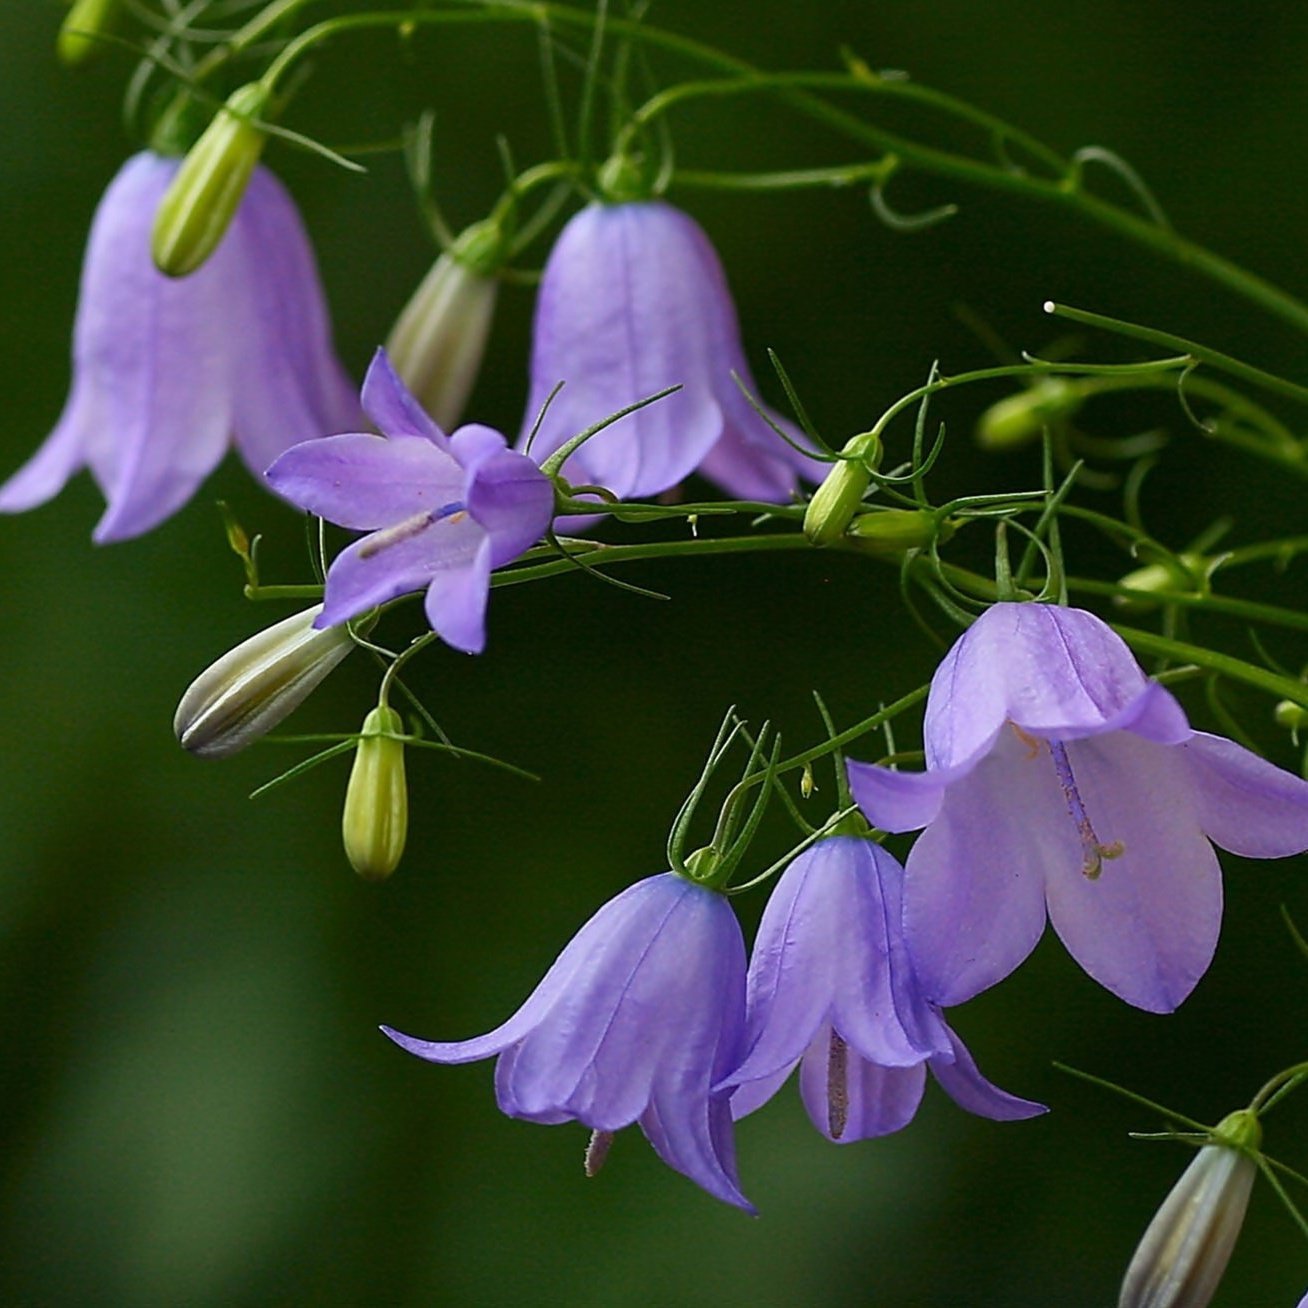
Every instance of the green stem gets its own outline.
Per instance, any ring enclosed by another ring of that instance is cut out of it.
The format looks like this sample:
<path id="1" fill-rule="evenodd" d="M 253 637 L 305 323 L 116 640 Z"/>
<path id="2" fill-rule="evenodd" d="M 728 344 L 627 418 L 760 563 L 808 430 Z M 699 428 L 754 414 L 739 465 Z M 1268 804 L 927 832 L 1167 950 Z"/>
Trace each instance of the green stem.
<path id="1" fill-rule="evenodd" d="M 1202 609 L 1245 620 L 1308 632 L 1308 613 L 1222 595 L 1175 592 L 1142 592 L 1119 584 L 1086 578 L 1068 577 L 1067 584 L 1071 590 L 1083 593 L 1130 600 L 1134 602 L 1154 600 L 1161 606 L 1178 605 L 1182 607 Z"/>
<path id="2" fill-rule="evenodd" d="M 1249 1106 L 1249 1111 L 1256 1113 L 1265 1112 L 1286 1093 L 1304 1083 L 1308 1076 L 1308 1062 L 1303 1062 L 1279 1072 L 1260 1088 Z"/>
<path id="3" fill-rule="evenodd" d="M 795 170 L 746 173 L 676 169 L 672 182 L 674 187 L 758 192 L 809 189 L 834 189 L 883 180 L 891 170 L 885 161 Z"/>

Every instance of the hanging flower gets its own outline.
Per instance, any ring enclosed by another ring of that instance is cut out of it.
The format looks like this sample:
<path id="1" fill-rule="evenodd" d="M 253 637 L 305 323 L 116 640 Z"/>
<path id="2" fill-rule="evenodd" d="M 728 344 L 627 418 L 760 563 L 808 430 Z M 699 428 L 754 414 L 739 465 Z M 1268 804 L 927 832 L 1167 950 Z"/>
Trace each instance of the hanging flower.
<path id="1" fill-rule="evenodd" d="M 1007 976 L 1033 949 L 1048 916 L 1070 952 L 1089 974 L 1127 1002 L 1150 1011 L 1171 1012 L 1189 993 L 1213 957 L 1223 908 L 1220 870 L 1211 843 L 1249 858 L 1282 857 L 1308 848 L 1308 784 L 1224 738 L 1192 730 L 1172 694 L 1147 678 L 1122 640 L 1103 621 L 1084 611 L 1033 603 L 999 603 L 983 614 L 953 647 L 933 677 L 924 728 L 927 771 L 917 775 L 851 762 L 850 779 L 855 798 L 872 823 L 894 832 L 926 827 L 907 860 L 905 919 L 908 943 L 926 991 L 944 1005 L 959 1003 Z"/>
<path id="2" fill-rule="evenodd" d="M 50 500 L 79 468 L 88 466 L 109 503 L 93 535 L 98 543 L 127 539 L 152 529 L 183 505 L 218 463 L 232 439 L 256 476 L 292 444 L 358 423 L 357 400 L 331 348 L 328 317 L 307 237 L 290 197 L 269 171 L 257 167 L 229 231 L 209 261 L 191 276 L 176 280 L 160 273 L 151 261 L 151 229 L 159 202 L 180 163 L 145 151 L 127 161 L 96 210 L 84 263 L 74 335 L 72 388 L 59 423 L 31 460 L 0 489 L 0 511 L 19 512 Z"/>
<path id="3" fill-rule="evenodd" d="M 483 650 L 491 570 L 514 559 L 541 538 L 550 520 L 554 500 L 552 483 L 529 458 L 507 449 L 503 435 L 485 426 L 467 425 L 448 436 L 430 420 L 394 372 L 383 351 L 377 351 L 361 391 L 364 408 L 385 436 L 351 432 L 301 444 L 285 453 L 268 471 L 268 481 L 278 493 L 302 508 L 349 529 L 372 532 L 337 555 L 329 570 L 319 627 L 341 623 L 399 595 L 426 588 L 426 611 L 433 629 L 449 644 L 471 654 Z"/>
<path id="4" fill-rule="evenodd" d="M 750 404 L 731 374 L 756 395 L 741 343 L 738 322 L 721 265 L 703 230 L 686 214 L 661 201 L 588 206 L 568 222 L 549 256 L 538 296 L 534 325 L 530 394 L 520 449 L 550 394 L 562 382 L 531 445 L 532 456 L 541 461 L 569 439 L 607 416 L 673 385 L 681 390 L 627 416 L 586 443 L 568 459 L 562 472 L 573 484 L 601 484 L 620 498 L 650 496 L 668 489 L 696 470 L 739 498 L 782 502 L 794 491 L 798 474 L 818 481 L 825 466 L 793 449 Z M 782 417 L 769 416 L 800 445 L 806 439 Z"/>
<path id="5" fill-rule="evenodd" d="M 801 1094 L 813 1125 L 829 1139 L 843 1143 L 896 1132 L 912 1119 L 923 1093 L 927 1067 L 962 1108 L 1002 1121 L 1030 1117 L 1046 1111 L 1041 1105 L 1006 1094 L 981 1076 L 966 1048 L 919 989 L 900 929 L 903 869 L 887 851 L 862 836 L 840 835 L 822 840 L 792 860 L 772 892 L 759 928 L 748 972 L 746 1058 L 721 1085 L 735 1088 L 732 1111 L 738 1119 L 770 1100 L 798 1063 Z"/>
<path id="6" fill-rule="evenodd" d="M 433 1063 L 463 1063 L 498 1055 L 495 1082 L 498 1105 L 509 1116 L 547 1124 L 577 1121 L 606 1136 L 637 1121 L 661 1158 L 717 1198 L 752 1212 L 737 1180 L 728 1095 L 712 1088 L 739 1061 L 744 1025 L 745 949 L 735 916 L 724 896 L 671 872 L 637 882 L 600 909 L 577 934 L 516 1014 L 487 1035 L 456 1043 L 426 1042 L 383 1027 L 382 1031 L 403 1048 Z"/>

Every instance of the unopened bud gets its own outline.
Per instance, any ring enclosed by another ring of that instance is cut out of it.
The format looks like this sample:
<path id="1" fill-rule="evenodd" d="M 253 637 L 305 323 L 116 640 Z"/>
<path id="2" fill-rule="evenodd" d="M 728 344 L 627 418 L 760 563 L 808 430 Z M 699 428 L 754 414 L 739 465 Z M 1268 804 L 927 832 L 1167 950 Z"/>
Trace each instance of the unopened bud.
<path id="1" fill-rule="evenodd" d="M 386 351 L 397 372 L 437 425 L 449 431 L 458 423 L 479 372 L 491 326 L 499 282 L 494 273 L 493 252 L 479 250 L 477 229 L 468 229 L 454 250 L 440 255 L 399 316 L 386 343 Z M 497 235 L 486 239 L 501 244 Z"/>
<path id="2" fill-rule="evenodd" d="M 322 609 L 320 605 L 277 622 L 223 655 L 194 681 L 185 692 L 175 713 L 174 730 L 182 747 L 201 757 L 216 758 L 234 754 L 277 725 L 304 701 L 353 648 L 354 641 L 344 625 L 318 630 L 311 625 Z"/>
<path id="3" fill-rule="evenodd" d="M 1276 724 L 1290 731 L 1302 731 L 1308 728 L 1308 708 L 1298 703 L 1288 700 L 1282 700 L 1277 703 L 1274 710 L 1274 717 Z"/>
<path id="4" fill-rule="evenodd" d="M 344 848 L 354 870 L 364 879 L 378 881 L 388 878 L 400 862 L 406 841 L 408 808 L 403 743 L 391 737 L 403 733 L 401 716 L 389 706 L 377 706 L 365 718 L 346 794 L 342 825 Z"/>
<path id="5" fill-rule="evenodd" d="M 954 534 L 958 525 L 951 519 L 939 520 L 932 514 L 922 510 L 886 509 L 866 512 L 855 517 L 848 530 L 849 539 L 876 556 L 897 557 L 911 549 L 924 548 L 933 542 L 944 543 Z"/>
<path id="6" fill-rule="evenodd" d="M 1185 553 L 1178 556 L 1178 562 L 1161 561 L 1148 564 L 1125 575 L 1119 580 L 1118 585 L 1133 594 L 1115 594 L 1112 601 L 1117 607 L 1132 612 L 1145 612 L 1157 608 L 1161 597 L 1167 594 L 1193 594 L 1197 592 L 1197 579 L 1203 576 L 1207 561 L 1201 554 Z"/>
<path id="7" fill-rule="evenodd" d="M 155 264 L 166 275 L 182 277 L 200 267 L 218 247 L 238 209 L 265 142 L 265 134 L 249 120 L 261 115 L 270 97 L 267 88 L 253 82 L 234 91 L 187 154 L 160 203 L 153 228 L 152 251 Z"/>
<path id="8" fill-rule="evenodd" d="M 100 36 L 111 28 L 120 0 L 76 0 L 62 22 L 56 43 L 56 50 L 61 61 L 70 66 L 79 64 L 103 46 Z"/>
<path id="9" fill-rule="evenodd" d="M 978 444 L 985 449 L 995 451 L 1012 449 L 1039 438 L 1047 425 L 1071 417 L 1085 400 L 1085 393 L 1081 386 L 1062 378 L 1048 376 L 1029 388 L 1000 400 L 985 411 L 978 420 L 975 435 Z"/>
<path id="10" fill-rule="evenodd" d="M 871 472 L 880 462 L 881 442 L 875 435 L 863 434 L 848 442 L 839 461 L 833 464 L 810 500 L 803 521 L 803 532 L 810 542 L 818 547 L 832 545 L 842 537 L 862 502 L 871 480 Z"/>
<path id="11" fill-rule="evenodd" d="M 1215 1129 L 1213 1142 L 1202 1147 L 1158 1210 L 1135 1253 L 1123 1281 L 1117 1308 L 1206 1308 L 1215 1293 L 1241 1228 L 1256 1171 L 1255 1155 L 1263 1135 L 1256 1114 L 1246 1109 L 1228 1115 Z"/>

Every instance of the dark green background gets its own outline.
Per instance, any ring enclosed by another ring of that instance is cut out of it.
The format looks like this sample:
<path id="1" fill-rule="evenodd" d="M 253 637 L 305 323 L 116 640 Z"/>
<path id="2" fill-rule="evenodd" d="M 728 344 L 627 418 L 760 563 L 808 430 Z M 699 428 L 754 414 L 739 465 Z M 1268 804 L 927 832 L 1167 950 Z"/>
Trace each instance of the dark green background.
<path id="1" fill-rule="evenodd" d="M 502 1020 L 597 904 L 660 866 L 665 829 L 726 704 L 777 722 L 796 748 L 815 734 L 811 688 L 847 723 L 923 680 L 935 654 L 902 614 L 891 570 L 829 556 L 701 562 L 626 574 L 673 593 L 659 605 L 574 577 L 496 595 L 488 654 L 475 661 L 441 648 L 414 678 L 455 739 L 543 772 L 539 786 L 427 755 L 411 759 L 412 825 L 406 864 L 386 887 L 358 884 L 338 848 L 343 761 L 253 804 L 245 794 L 293 756 L 271 745 L 218 765 L 183 757 L 169 730 L 176 698 L 196 671 L 285 607 L 246 604 L 211 501 L 225 494 L 264 542 L 270 577 L 304 576 L 299 523 L 230 464 L 185 511 L 143 541 L 92 549 L 99 497 L 82 477 L 49 508 L 0 522 L 3 604 L 0 826 L 1 1121 L 0 1302 L 37 1305 L 449 1304 L 454 1305 L 1108 1305 L 1139 1232 L 1188 1157 L 1182 1147 L 1128 1141 L 1155 1119 L 1051 1070 L 1054 1057 L 1094 1070 L 1208 1121 L 1243 1103 L 1268 1074 L 1306 1054 L 1308 974 L 1275 917 L 1281 901 L 1308 923 L 1307 863 L 1227 864 L 1229 908 L 1216 964 L 1178 1016 L 1133 1012 L 1087 980 L 1051 938 L 1013 978 L 955 1015 L 982 1068 L 1006 1087 L 1054 1106 L 1040 1121 L 1002 1126 L 966 1116 L 933 1089 L 911 1129 L 884 1141 L 834 1149 L 810 1130 L 791 1088 L 738 1131 L 744 1186 L 763 1212 L 756 1222 L 709 1200 L 626 1132 L 597 1181 L 581 1177 L 584 1130 L 512 1123 L 494 1109 L 489 1065 L 442 1070 L 403 1056 L 374 1031 L 382 1020 L 430 1038 L 469 1035 Z M 1023 124 L 1061 150 L 1101 142 L 1138 165 L 1182 230 L 1299 293 L 1305 292 L 1307 8 L 1080 0 L 1063 3 L 665 3 L 651 16 L 770 66 L 830 67 L 840 42 Z M 893 193 L 905 210 L 954 199 L 962 214 L 921 236 L 888 233 L 856 192 L 777 198 L 680 197 L 708 227 L 730 271 L 753 359 L 776 347 L 829 436 L 860 430 L 939 358 L 952 371 L 991 360 L 953 311 L 966 303 L 1021 348 L 1049 344 L 1048 296 L 1155 323 L 1299 376 L 1306 343 L 1258 311 L 1067 216 L 927 179 L 906 178 Z M 89 214 L 126 151 L 116 108 L 126 60 L 69 75 L 52 58 L 56 4 L 0 6 L 0 348 L 7 396 L 0 473 L 18 466 L 53 424 L 64 396 L 77 271 Z M 289 121 L 335 141 L 379 138 L 428 102 L 437 108 L 441 194 L 456 222 L 476 219 L 496 193 L 495 133 L 506 132 L 525 163 L 544 139 L 533 40 L 525 30 L 487 29 L 415 41 L 363 38 L 326 56 Z M 397 162 L 384 158 L 361 180 L 274 145 L 268 160 L 294 187 L 317 244 L 343 357 L 356 376 L 430 258 Z M 1235 514 L 1234 541 L 1304 530 L 1303 486 L 1202 446 L 1181 432 L 1145 498 L 1152 529 L 1175 546 L 1219 512 Z M 678 118 L 679 156 L 690 166 L 796 166 L 858 157 L 805 123 L 745 102 Z M 1218 1304 L 1289 1308 L 1308 1283 L 1308 1250 L 1261 1185 Z M 508 288 L 472 416 L 516 430 L 523 401 L 530 293 Z M 940 494 L 1034 484 L 1034 454 L 981 461 L 965 434 L 994 392 L 949 397 L 954 438 L 936 482 Z M 374 677 L 361 657 L 338 672 L 295 724 L 349 730 L 370 706 Z M 1268 1148 L 1303 1169 L 1306 1103 L 1292 1101 L 1269 1122 Z M 1258 698 L 1234 703 L 1279 762 L 1295 762 Z M 1150 426 L 1162 410 L 1122 407 L 1101 418 L 1101 435 Z M 1302 567 L 1262 586 L 1285 604 L 1303 603 Z M 1247 655 L 1241 631 L 1207 622 L 1198 633 Z M 1072 557 L 1081 571 L 1122 567 L 1089 545 Z M 1304 645 L 1279 639 L 1276 654 L 1298 667 Z"/>

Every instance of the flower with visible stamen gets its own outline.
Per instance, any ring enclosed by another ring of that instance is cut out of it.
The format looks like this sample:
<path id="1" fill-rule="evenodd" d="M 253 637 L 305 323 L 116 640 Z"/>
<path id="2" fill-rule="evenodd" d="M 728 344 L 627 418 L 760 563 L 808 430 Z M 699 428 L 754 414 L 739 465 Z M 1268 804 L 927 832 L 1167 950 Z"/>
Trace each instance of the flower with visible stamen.
<path id="1" fill-rule="evenodd" d="M 515 559 L 543 536 L 555 503 L 552 483 L 529 458 L 508 449 L 503 435 L 485 426 L 466 425 L 447 436 L 425 413 L 394 372 L 383 350 L 377 352 L 364 383 L 361 401 L 384 436 L 346 432 L 289 449 L 268 471 L 268 482 L 289 501 L 343 527 L 371 533 L 339 553 L 328 571 L 320 627 L 342 622 L 403 594 L 426 588 L 426 613 L 433 629 L 450 646 L 478 654 L 485 645 L 485 619 L 491 570 Z"/>
<path id="2" fill-rule="evenodd" d="M 822 840 L 797 856 L 784 871 L 764 911 L 751 959 L 747 993 L 747 1055 L 721 1086 L 733 1088 L 732 1115 L 743 1118 L 771 1098 L 798 1064 L 801 1096 L 813 1125 L 831 1141 L 845 1143 L 892 1133 L 912 1120 L 923 1093 L 927 1068 L 962 1108 L 997 1120 L 1016 1120 L 1044 1113 L 1044 1106 L 1007 1094 L 982 1077 L 964 1045 L 919 987 L 900 927 L 903 869 L 888 851 L 863 836 L 837 835 Z"/>
<path id="3" fill-rule="evenodd" d="M 613 1133 L 637 1121 L 661 1159 L 720 1200 L 753 1212 L 737 1183 L 729 1094 L 714 1087 L 740 1060 L 744 1023 L 745 949 L 739 926 L 726 897 L 671 871 L 637 882 L 604 906 L 583 926 L 516 1014 L 486 1035 L 457 1043 L 427 1042 L 384 1027 L 383 1032 L 407 1051 L 434 1063 L 463 1063 L 498 1055 L 494 1083 L 500 1110 L 512 1117 L 547 1124 L 578 1121 L 594 1131 L 585 1166 L 592 1174 L 601 1165 Z"/>
<path id="4" fill-rule="evenodd" d="M 848 766 L 853 795 L 871 822 L 892 832 L 925 828 L 906 861 L 905 924 L 909 946 L 926 991 L 942 1005 L 959 1003 L 1007 976 L 1033 950 L 1048 917 L 1074 958 L 1095 979 L 1131 1004 L 1155 1013 L 1175 1010 L 1202 976 L 1215 950 L 1222 910 L 1221 873 L 1212 844 L 1250 858 L 1282 857 L 1308 849 L 1308 783 L 1222 737 L 1192 730 L 1173 695 L 1145 675 L 1121 638 L 1089 612 L 1045 604 L 1004 602 L 993 606 L 955 643 L 933 678 L 925 718 L 926 771 L 917 775 L 857 762 Z"/>

